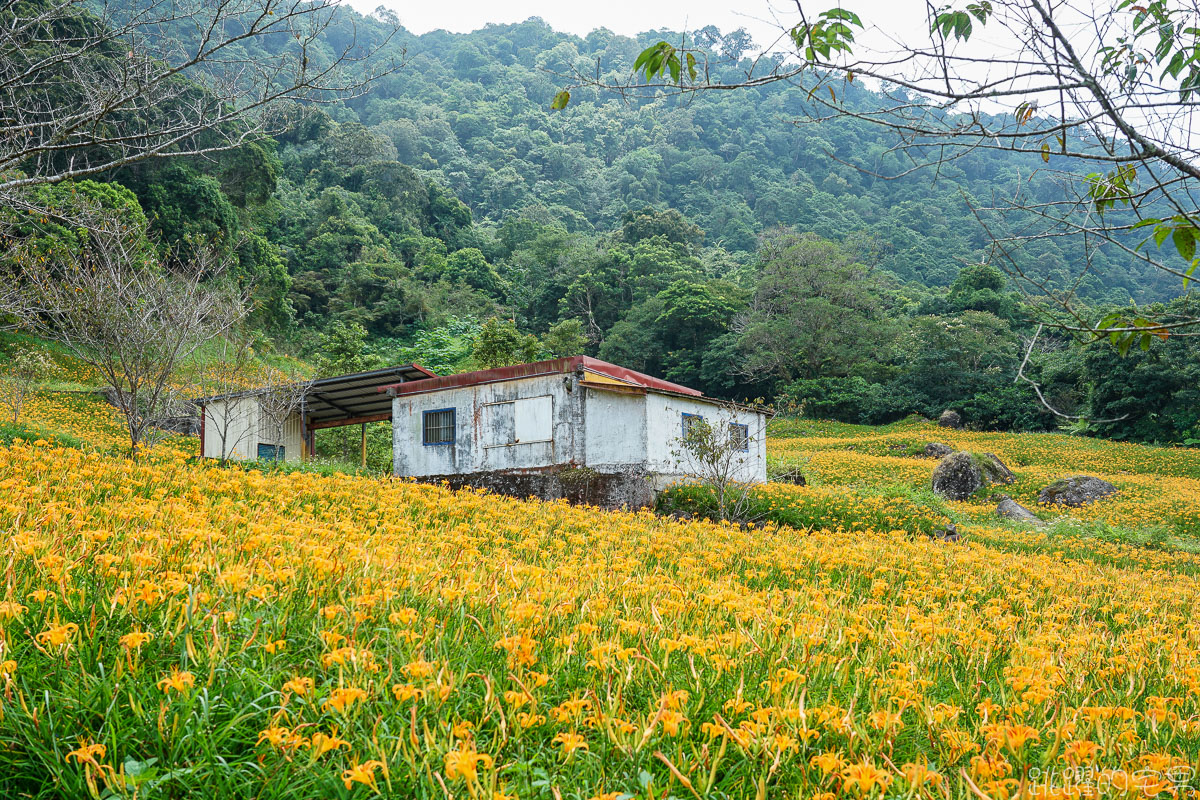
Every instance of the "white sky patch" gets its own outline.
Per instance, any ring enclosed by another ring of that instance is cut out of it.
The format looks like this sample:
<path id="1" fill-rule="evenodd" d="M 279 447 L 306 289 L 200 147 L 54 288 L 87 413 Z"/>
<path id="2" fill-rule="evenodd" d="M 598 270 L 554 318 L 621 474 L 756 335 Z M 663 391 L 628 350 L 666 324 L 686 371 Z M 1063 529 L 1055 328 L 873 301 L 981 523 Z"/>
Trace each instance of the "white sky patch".
<path id="1" fill-rule="evenodd" d="M 350 4 L 361 12 L 367 13 L 382 5 L 396 12 L 405 28 L 418 34 L 440 29 L 461 33 L 477 30 L 489 23 L 519 23 L 531 17 L 540 17 L 556 30 L 582 36 L 598 28 L 607 28 L 619 34 L 631 36 L 648 29 L 695 30 L 712 24 L 724 32 L 745 28 L 760 46 L 769 47 L 781 34 L 782 28 L 798 21 L 795 3 L 776 0 L 745 0 L 730 3 L 717 0 L 662 0 L 652 3 L 641 0 L 607 0 L 601 4 L 555 0 L 526 0 L 499 2 L 484 0 L 459 0 L 453 3 L 413 2 L 409 0 L 350 0 Z M 844 7 L 857 13 L 868 23 L 885 31 L 922 33 L 925 29 L 926 4 L 912 0 L 866 0 L 862 2 L 845 2 Z M 818 11 L 837 5 L 837 0 L 830 0 L 826 5 L 806 3 L 806 10 Z"/>
<path id="2" fill-rule="evenodd" d="M 553 0 L 459 0 L 453 3 L 415 2 L 411 0 L 344 0 L 357 10 L 367 14 L 381 5 L 395 12 L 404 28 L 417 35 L 440 29 L 458 33 L 474 32 L 490 23 L 512 24 L 538 16 L 557 31 L 583 36 L 601 27 L 629 37 L 648 30 L 694 31 L 712 24 L 725 33 L 744 27 L 762 50 L 795 52 L 785 32 L 801 21 L 795 0 L 657 0 L 609 0 L 599 3 Z M 811 22 L 821 11 L 839 6 L 860 15 L 865 29 L 856 31 L 855 54 L 842 62 L 852 64 L 860 59 L 924 87 L 939 71 L 939 61 L 929 57 L 932 47 L 928 16 L 931 6 L 923 0 L 800 0 Z M 948 41 L 949 52 L 970 59 L 956 63 L 954 70 L 962 81 L 983 83 L 1028 71 L 1014 68 L 1014 61 L 1024 61 L 1030 56 L 1012 29 L 1006 29 L 998 16 L 988 25 L 977 25 L 969 42 Z M 1054 7 L 1057 19 L 1079 52 L 1095 60 L 1096 24 L 1112 15 L 1111 0 L 1059 0 Z M 1011 110 L 1023 99 L 1038 101 L 1041 109 L 1047 109 L 1056 96 L 1009 98 L 976 104 L 978 110 L 994 113 Z M 965 8 L 968 0 L 932 0 L 932 7 L 939 10 L 948 3 L 957 9 Z M 1010 77 L 1012 88 L 1044 84 L 1044 78 L 1029 83 Z M 925 52 L 923 57 L 912 58 L 908 46 Z M 859 74 L 872 89 L 879 84 Z M 1006 13 L 1003 5 L 996 4 L 997 16 Z M 1190 119 L 1181 124 L 1190 131 Z"/>

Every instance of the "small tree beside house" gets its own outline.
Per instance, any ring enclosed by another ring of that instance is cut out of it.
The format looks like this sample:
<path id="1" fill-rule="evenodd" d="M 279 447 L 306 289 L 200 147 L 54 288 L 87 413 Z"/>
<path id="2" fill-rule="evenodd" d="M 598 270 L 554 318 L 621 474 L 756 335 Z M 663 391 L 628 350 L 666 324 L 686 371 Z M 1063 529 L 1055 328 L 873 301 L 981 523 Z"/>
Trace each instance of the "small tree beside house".
<path id="1" fill-rule="evenodd" d="M 252 337 L 246 332 L 236 329 L 219 338 L 213 347 L 197 360 L 194 371 L 196 390 L 202 397 L 229 395 L 245 390 L 254 383 L 255 350 Z M 227 409 L 221 414 L 205 414 L 204 423 L 205 436 L 218 443 L 218 459 L 223 462 L 250 445 L 253 428 L 244 424 L 235 410 Z"/>
<path id="2" fill-rule="evenodd" d="M 280 448 L 285 439 L 285 427 L 290 419 L 303 412 L 305 401 L 312 388 L 313 377 L 296 371 L 276 370 L 270 370 L 257 389 L 256 396 L 262 418 L 262 424 L 275 444 L 273 460 L 284 460 L 283 454 Z"/>
<path id="3" fill-rule="evenodd" d="M 761 438 L 765 431 L 751 429 L 750 425 L 739 421 L 731 407 L 725 406 L 711 419 L 696 415 L 684 415 L 682 429 L 673 454 L 678 471 L 712 493 L 713 512 L 718 519 L 743 522 L 753 521 L 754 492 L 758 482 L 745 479 L 755 458 L 751 450 L 751 443 Z"/>

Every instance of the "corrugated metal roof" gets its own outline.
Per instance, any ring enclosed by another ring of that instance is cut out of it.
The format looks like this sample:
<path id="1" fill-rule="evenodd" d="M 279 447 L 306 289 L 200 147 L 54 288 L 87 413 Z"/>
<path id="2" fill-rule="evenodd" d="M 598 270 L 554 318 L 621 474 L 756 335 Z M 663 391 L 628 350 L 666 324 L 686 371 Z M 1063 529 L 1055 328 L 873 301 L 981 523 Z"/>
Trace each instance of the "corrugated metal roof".
<path id="1" fill-rule="evenodd" d="M 585 356 L 575 356 L 544 361 L 402 382 L 380 387 L 378 391 L 394 396 L 408 395 L 551 374 L 567 374 L 580 369 L 608 377 L 644 389 L 701 398 L 700 391 L 597 359 Z"/>

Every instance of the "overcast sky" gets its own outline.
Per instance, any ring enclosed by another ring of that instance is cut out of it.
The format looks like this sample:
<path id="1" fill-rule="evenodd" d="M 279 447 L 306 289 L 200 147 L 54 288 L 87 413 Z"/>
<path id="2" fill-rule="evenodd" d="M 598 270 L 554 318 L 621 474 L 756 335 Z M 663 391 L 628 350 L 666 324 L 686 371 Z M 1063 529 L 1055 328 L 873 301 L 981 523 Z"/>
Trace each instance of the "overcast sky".
<path id="1" fill-rule="evenodd" d="M 605 27 L 619 34 L 630 35 L 652 29 L 693 30 L 713 24 L 725 32 L 745 27 L 761 46 L 769 46 L 780 34 L 781 24 L 795 24 L 795 3 L 781 0 L 654 0 L 603 0 L 599 2 L 581 2 L 577 0 L 455 0 L 451 2 L 413 2 L 409 0 L 349 0 L 358 11 L 368 12 L 382 4 L 396 12 L 405 28 L 418 34 L 441 28 L 455 32 L 467 32 L 478 29 L 489 23 L 516 23 L 534 16 L 540 17 L 557 30 L 582 36 L 597 28 Z M 845 6 L 882 29 L 923 28 L 926 10 L 924 0 L 862 0 Z"/>
<path id="2" fill-rule="evenodd" d="M 382 5 L 395 11 L 404 27 L 417 35 L 440 29 L 466 34 L 490 23 L 517 23 L 538 16 L 556 30 L 582 36 L 602 27 L 627 36 L 654 29 L 693 31 L 714 24 L 724 33 L 745 27 L 760 48 L 771 50 L 793 49 L 789 40 L 780 41 L 784 31 L 800 22 L 795 0 L 604 0 L 584 2 L 580 0 L 458 0 L 438 2 L 406 0 L 344 0 L 366 14 Z M 902 44 L 929 46 L 930 40 L 927 0 L 843 0 L 841 6 L 860 15 L 866 29 L 856 32 L 855 56 L 872 60 L 902 52 Z M 1008 57 L 1020 50 L 1020 44 L 1002 25 L 994 23 L 977 29 L 968 43 L 952 44 L 952 50 L 973 57 Z M 1079 32 L 1078 50 L 1090 37 L 1089 31 L 1098 6 L 1110 13 L 1112 0 L 1067 0 L 1058 6 L 1059 22 L 1074 40 Z M 804 0 L 805 9 L 810 13 L 839 5 L 839 0 Z M 991 65 L 961 66 L 977 81 L 991 77 Z M 905 77 L 914 78 L 913 69 L 920 69 L 925 62 L 914 63 L 902 67 Z M 947 0 L 938 0 L 933 6 L 942 7 Z"/>

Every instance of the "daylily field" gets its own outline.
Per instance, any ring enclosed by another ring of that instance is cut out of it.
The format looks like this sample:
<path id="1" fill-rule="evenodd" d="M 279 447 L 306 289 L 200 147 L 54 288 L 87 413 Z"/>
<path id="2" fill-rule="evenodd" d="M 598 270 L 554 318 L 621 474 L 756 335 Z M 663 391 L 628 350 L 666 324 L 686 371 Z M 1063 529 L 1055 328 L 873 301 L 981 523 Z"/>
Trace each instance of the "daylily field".
<path id="1" fill-rule="evenodd" d="M 373 797 L 466 798 L 954 798 L 1195 796 L 1200 777 L 1200 451 L 1142 447 L 1059 436 L 950 433 L 918 422 L 877 429 L 798 421 L 775 422 L 772 459 L 802 465 L 810 486 L 772 486 L 780 499 L 835 522 L 806 529 L 732 526 L 509 499 L 371 477 L 271 472 L 193 463 L 194 439 L 169 441 L 138 465 L 109 452 L 120 433 L 105 407 L 43 395 L 29 413 L 32 423 L 78 438 L 78 448 L 19 438 L 0 450 L 0 797 L 277 798 Z M 998 454 L 1019 476 L 1005 491 L 1050 521 L 1063 516 L 1034 503 L 1038 489 L 1058 477 L 1083 472 L 1112 480 L 1121 492 L 1041 530 L 998 522 L 987 499 L 943 505 L 924 492 L 934 461 L 907 454 L 930 439 Z M 905 513 L 956 521 L 964 540 L 947 544 L 913 532 Z M 880 525 L 853 525 L 855 510 Z"/>

